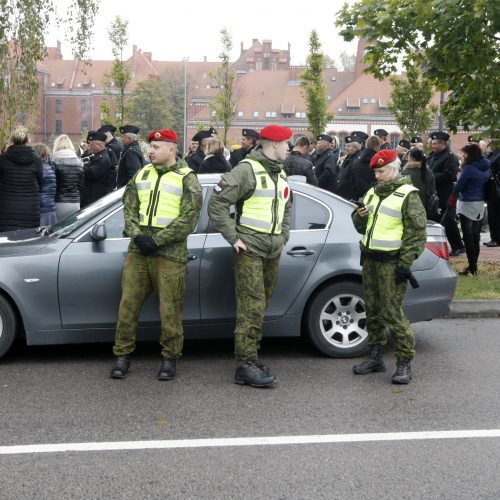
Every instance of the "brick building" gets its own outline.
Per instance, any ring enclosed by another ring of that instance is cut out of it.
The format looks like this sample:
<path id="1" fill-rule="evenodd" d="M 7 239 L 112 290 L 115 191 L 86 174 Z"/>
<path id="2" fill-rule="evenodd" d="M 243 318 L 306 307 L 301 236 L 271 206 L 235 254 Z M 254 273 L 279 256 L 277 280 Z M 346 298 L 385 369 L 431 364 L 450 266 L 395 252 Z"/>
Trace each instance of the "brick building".
<path id="1" fill-rule="evenodd" d="M 290 45 L 286 50 L 272 48 L 272 40 L 254 40 L 247 50 L 242 44 L 239 58 L 232 64 L 237 74 L 236 91 L 236 102 L 233 125 L 229 133 L 229 143 L 239 142 L 242 128 L 260 128 L 270 123 L 278 123 L 288 126 L 297 134 L 307 133 L 306 105 L 302 93 L 299 74 L 306 68 L 290 65 Z M 105 74 L 111 70 L 112 61 L 93 61 L 91 65 L 86 65 L 78 60 L 63 60 L 59 42 L 56 47 L 49 48 L 47 57 L 39 67 L 40 80 L 42 84 L 40 95 L 40 113 L 37 130 L 33 132 L 34 140 L 48 142 L 59 133 L 67 133 L 76 143 L 82 136 L 82 130 L 98 128 L 101 124 L 100 104 L 106 97 Z M 329 109 L 335 116 L 334 121 L 327 126 L 327 130 L 334 130 L 341 138 L 354 130 L 361 130 L 370 133 L 377 128 L 385 128 L 391 135 L 391 144 L 396 145 L 401 136 L 399 128 L 387 107 L 391 87 L 388 80 L 380 81 L 363 73 L 364 65 L 362 61 L 365 45 L 362 39 L 358 44 L 354 72 L 343 72 L 331 67 L 324 70 L 324 79 L 327 89 Z M 168 70 L 185 71 L 187 84 L 186 113 L 186 135 L 188 139 L 195 133 L 200 124 L 207 127 L 213 124 L 209 103 L 217 93 L 209 74 L 218 68 L 219 62 L 197 62 L 187 61 L 179 62 L 155 61 L 150 52 L 144 52 L 133 45 L 132 55 L 127 62 L 133 76 L 127 87 L 127 92 L 132 92 L 137 83 L 152 76 L 159 77 Z M 452 149 L 457 150 L 465 144 L 468 133 L 460 133 L 452 138 Z M 432 101 L 439 104 L 439 94 Z"/>

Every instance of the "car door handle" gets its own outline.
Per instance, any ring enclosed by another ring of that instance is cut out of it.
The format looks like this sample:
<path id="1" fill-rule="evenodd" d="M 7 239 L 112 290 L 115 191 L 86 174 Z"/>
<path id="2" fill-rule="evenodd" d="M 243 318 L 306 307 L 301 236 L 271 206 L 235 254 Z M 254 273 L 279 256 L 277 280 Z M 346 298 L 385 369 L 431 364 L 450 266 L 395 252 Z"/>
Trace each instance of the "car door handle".
<path id="1" fill-rule="evenodd" d="M 289 255 L 293 257 L 303 257 L 313 255 L 315 254 L 315 251 L 307 249 L 308 248 L 302 247 L 296 247 L 286 253 Z"/>
<path id="2" fill-rule="evenodd" d="M 198 256 L 191 254 L 190 253 L 187 257 L 188 262 L 189 261 L 193 261 L 197 259 L 198 257 Z"/>

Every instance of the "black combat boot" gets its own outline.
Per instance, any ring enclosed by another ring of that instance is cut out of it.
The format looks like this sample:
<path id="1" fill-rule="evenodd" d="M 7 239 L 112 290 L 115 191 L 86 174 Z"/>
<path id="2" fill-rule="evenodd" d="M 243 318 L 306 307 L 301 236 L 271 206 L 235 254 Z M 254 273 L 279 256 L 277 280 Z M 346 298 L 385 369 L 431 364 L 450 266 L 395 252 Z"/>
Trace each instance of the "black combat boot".
<path id="1" fill-rule="evenodd" d="M 158 380 L 170 380 L 174 378 L 176 374 L 176 360 L 167 358 L 162 356 L 162 359 L 159 372 L 158 373 Z"/>
<path id="2" fill-rule="evenodd" d="M 406 358 L 397 358 L 397 368 L 392 378 L 392 384 L 408 384 L 412 378 L 410 362 L 410 359 Z"/>
<path id="3" fill-rule="evenodd" d="M 276 377 L 269 370 L 269 368 L 254 360 L 249 360 L 243 364 L 237 367 L 234 379 L 235 384 L 247 384 L 256 387 L 270 387 L 276 383 Z"/>
<path id="4" fill-rule="evenodd" d="M 114 366 L 113 366 L 110 374 L 111 378 L 122 379 L 126 376 L 129 370 L 130 366 L 130 356 L 118 356 L 116 358 Z"/>
<path id="5" fill-rule="evenodd" d="M 386 370 L 385 365 L 383 359 L 383 346 L 379 345 L 375 345 L 370 348 L 369 357 L 368 359 L 357 365 L 353 366 L 353 372 L 356 374 L 368 374 L 376 372 L 385 372 Z"/>

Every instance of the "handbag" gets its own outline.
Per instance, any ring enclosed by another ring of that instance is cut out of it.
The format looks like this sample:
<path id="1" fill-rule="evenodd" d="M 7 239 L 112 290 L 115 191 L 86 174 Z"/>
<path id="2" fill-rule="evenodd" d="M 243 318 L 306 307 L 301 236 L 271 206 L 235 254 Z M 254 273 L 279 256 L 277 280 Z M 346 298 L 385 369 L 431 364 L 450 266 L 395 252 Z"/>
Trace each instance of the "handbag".
<path id="1" fill-rule="evenodd" d="M 497 175 L 493 175 L 490 170 L 491 175 L 487 182 L 486 181 L 485 190 L 486 200 L 500 200 L 500 180 Z"/>

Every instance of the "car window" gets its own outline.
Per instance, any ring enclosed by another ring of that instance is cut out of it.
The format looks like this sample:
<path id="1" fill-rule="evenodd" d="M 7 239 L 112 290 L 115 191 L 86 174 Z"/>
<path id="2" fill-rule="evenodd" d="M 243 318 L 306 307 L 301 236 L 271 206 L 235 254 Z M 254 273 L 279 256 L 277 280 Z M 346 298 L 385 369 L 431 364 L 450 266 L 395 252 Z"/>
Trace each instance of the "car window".
<path id="1" fill-rule="evenodd" d="M 330 217 L 330 213 L 326 207 L 310 198 L 294 192 L 293 205 L 293 212 L 291 228 L 293 230 L 303 230 L 322 229 L 326 228 Z"/>
<path id="2" fill-rule="evenodd" d="M 106 228 L 107 238 L 123 238 L 127 237 L 124 233 L 124 228 L 125 224 L 124 221 L 123 208 L 116 212 L 106 219 L 104 223 Z"/>

